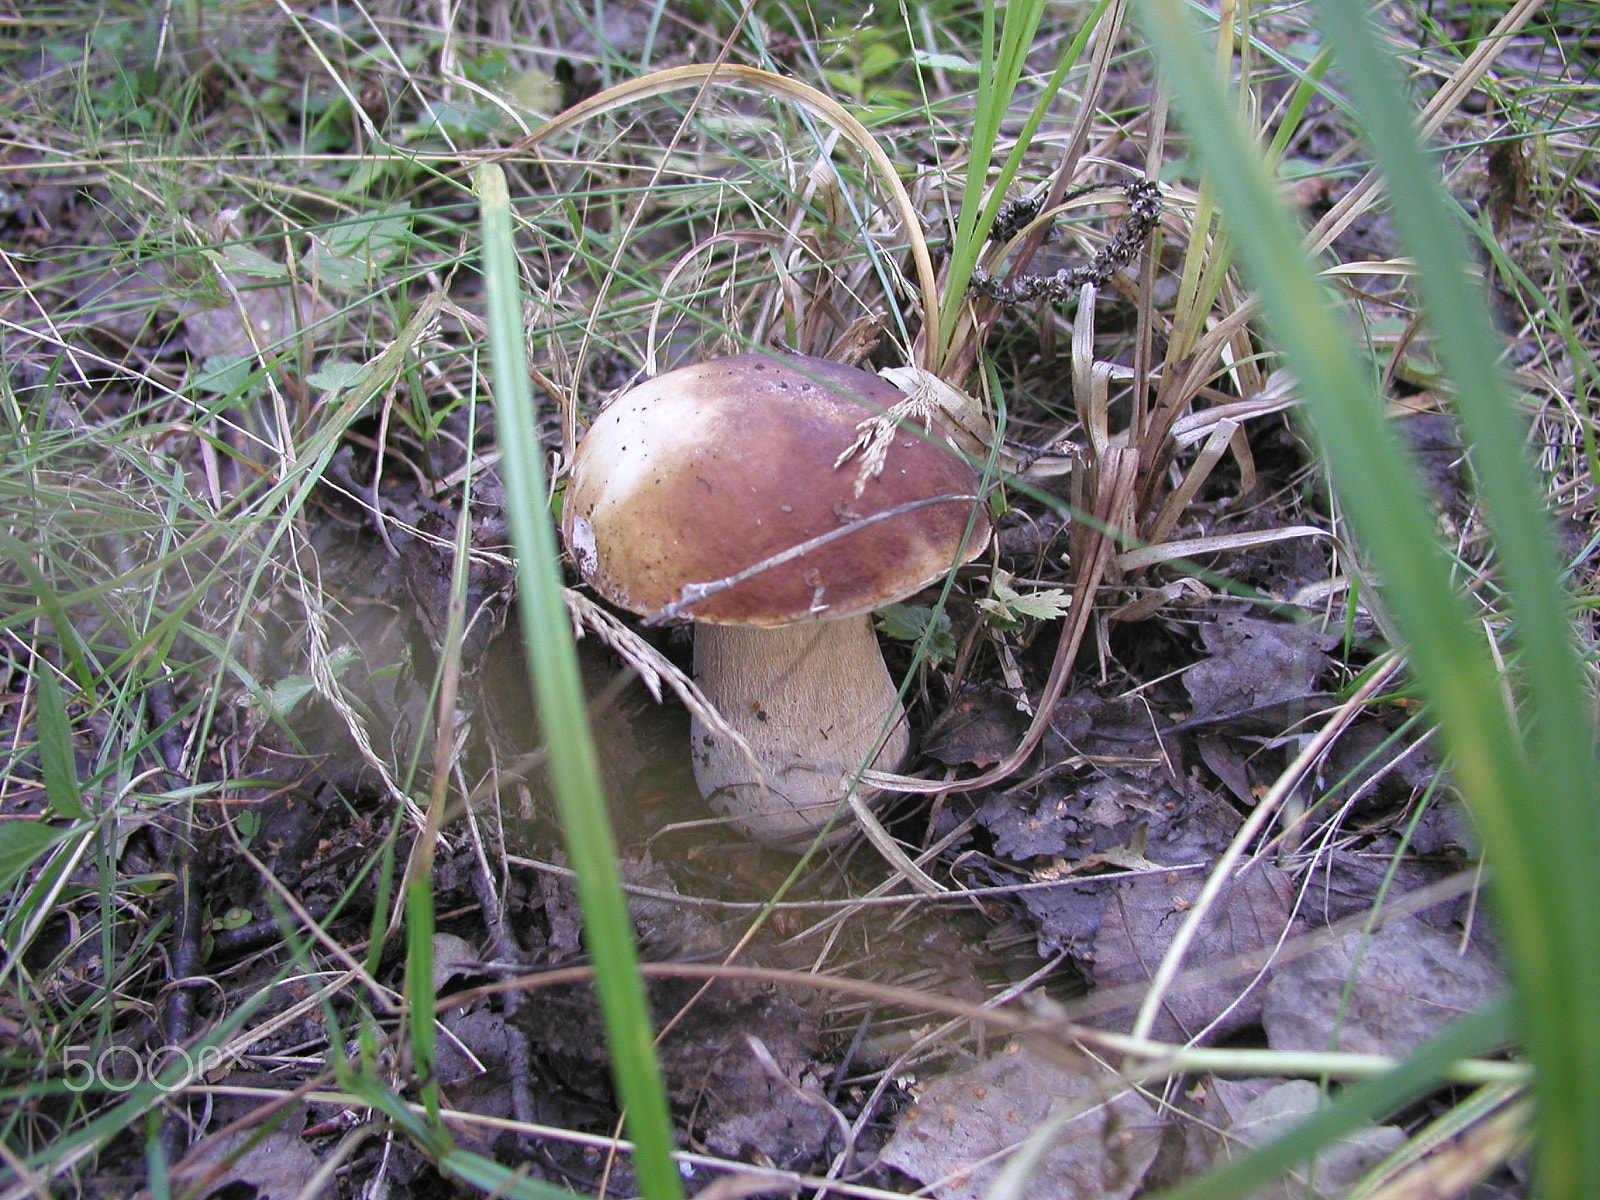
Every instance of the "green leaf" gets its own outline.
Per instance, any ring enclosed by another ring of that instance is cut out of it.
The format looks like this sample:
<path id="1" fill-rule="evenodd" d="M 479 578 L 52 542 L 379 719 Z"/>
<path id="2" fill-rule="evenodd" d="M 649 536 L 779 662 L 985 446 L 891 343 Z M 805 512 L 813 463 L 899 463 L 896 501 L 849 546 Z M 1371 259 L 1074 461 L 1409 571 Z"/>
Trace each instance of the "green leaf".
<path id="1" fill-rule="evenodd" d="M 1025 619 L 1042 620 L 1054 620 L 1065 616 L 1070 609 L 1071 597 L 1064 589 L 1056 588 L 1042 589 L 1027 593 L 1019 593 L 1003 579 L 997 577 L 993 584 L 993 597 L 977 600 L 977 606 L 990 616 L 991 622 L 1005 628 L 1017 628 Z"/>
<path id="2" fill-rule="evenodd" d="M 265 693 L 264 704 L 269 714 L 275 717 L 287 717 L 298 704 L 317 691 L 317 683 L 310 675 L 294 674 L 281 678 Z M 329 670 L 332 677 L 338 680 L 356 658 L 355 650 L 347 646 L 340 646 L 329 655 Z"/>
<path id="3" fill-rule="evenodd" d="M 412 223 L 412 210 L 407 203 L 384 209 L 381 215 L 332 225 L 320 231 L 318 237 L 331 253 L 343 256 L 359 257 L 376 266 L 386 264 L 409 239 Z"/>
<path id="4" fill-rule="evenodd" d="M 475 138 L 493 133 L 506 123 L 505 115 L 500 108 L 486 103 L 456 102 L 436 100 L 423 104 L 417 126 L 417 136 L 428 136 L 439 130 L 449 136 Z"/>
<path id="5" fill-rule="evenodd" d="M 79 818 L 88 815 L 81 798 L 71 726 L 62 693 L 52 671 L 45 665 L 35 675 L 37 704 L 36 727 L 40 767 L 51 812 L 58 817 Z"/>
<path id="6" fill-rule="evenodd" d="M 220 255 L 229 269 L 240 274 L 265 279 L 286 280 L 289 274 L 286 267 L 247 245 L 231 243 L 220 248 Z"/>
<path id="7" fill-rule="evenodd" d="M 926 650 L 928 661 L 936 663 L 953 657 L 957 649 L 947 612 L 926 607 L 895 604 L 884 607 L 875 614 L 879 628 L 887 636 L 897 641 L 916 642 L 926 637 Z"/>
<path id="8" fill-rule="evenodd" d="M 313 236 L 310 255 L 312 270 L 319 283 L 335 290 L 350 291 L 366 286 L 369 276 L 368 266 L 358 258 L 335 253 L 320 239 Z"/>
<path id="9" fill-rule="evenodd" d="M 283 678 L 273 685 L 266 695 L 266 707 L 271 715 L 279 717 L 287 716 L 302 700 L 316 691 L 315 681 L 309 675 L 295 674 Z"/>
<path id="10" fill-rule="evenodd" d="M 878 76 L 895 70 L 903 60 L 900 51 L 894 46 L 885 42 L 877 42 L 864 48 L 861 53 L 859 71 L 862 78 L 870 80 Z"/>
<path id="11" fill-rule="evenodd" d="M 1050 588 L 1024 594 L 1016 594 L 1004 600 L 1009 612 L 1037 620 L 1054 620 L 1065 616 L 1070 608 L 1070 596 L 1064 589 Z"/>
<path id="12" fill-rule="evenodd" d="M 253 915 L 249 909 L 235 906 L 229 909 L 220 916 L 212 920 L 210 927 L 214 930 L 230 930 L 244 927 L 252 921 Z"/>
<path id="13" fill-rule="evenodd" d="M 8 888 L 21 877 L 54 845 L 65 836 L 64 832 L 52 828 L 41 821 L 32 819 L 0 821 L 0 889 Z"/>
<path id="14" fill-rule="evenodd" d="M 225 353 L 206 358 L 200 364 L 193 378 L 194 385 L 198 390 L 215 395 L 238 396 L 247 388 L 253 369 L 252 356 L 235 353 Z"/>
<path id="15" fill-rule="evenodd" d="M 929 69 L 963 73 L 976 74 L 979 67 L 965 57 L 950 53 L 932 52 L 918 48 L 913 54 L 913 59 L 916 65 Z"/>
<path id="16" fill-rule="evenodd" d="M 365 365 L 342 359 L 328 359 L 321 366 L 306 377 L 306 382 L 317 389 L 329 393 L 338 393 L 354 385 L 366 369 Z"/>

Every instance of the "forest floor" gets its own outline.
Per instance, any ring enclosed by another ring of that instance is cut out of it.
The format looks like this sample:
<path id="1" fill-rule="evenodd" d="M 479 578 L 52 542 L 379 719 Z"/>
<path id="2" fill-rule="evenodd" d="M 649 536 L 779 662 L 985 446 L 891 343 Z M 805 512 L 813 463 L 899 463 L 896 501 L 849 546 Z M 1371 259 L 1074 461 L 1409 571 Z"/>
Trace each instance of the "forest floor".
<path id="1" fill-rule="evenodd" d="M 850 104 L 898 165 L 936 251 L 955 235 L 982 13 L 957 4 L 804 22 L 776 3 L 738 24 L 713 6 L 463 4 L 449 11 L 391 0 L 368 6 L 226 4 L 228 18 L 55 2 L 4 15 L 0 172 L 0 1077 L 16 1103 L 0 1121 L 0 1196 L 444 1196 L 474 1182 L 407 1120 L 432 1086 L 455 1146 L 585 1194 L 633 1194 L 600 1018 L 583 972 L 582 916 L 547 787 L 515 611 L 514 568 L 483 362 L 484 308 L 470 170 L 555 112 L 654 70 L 718 57 L 803 80 Z M 1400 1055 L 1504 988 L 1500 952 L 1480 900 L 1477 849 L 1366 579 L 1221 244 L 1208 194 L 1156 95 L 1131 19 L 1102 27 L 1024 154 L 1015 195 L 1042 195 L 1054 178 L 1104 186 L 1070 202 L 1028 269 L 1041 276 L 1093 261 L 1127 219 L 1127 183 L 1158 178 L 1163 214 L 1096 291 L 973 305 L 954 384 L 1006 399 L 993 546 L 954 580 L 879 616 L 890 671 L 910 681 L 914 790 L 878 810 L 918 878 L 857 837 L 799 856 L 750 844 L 715 819 L 690 772 L 686 631 L 646 629 L 575 587 L 574 618 L 608 796 L 691 1191 L 737 1172 L 772 1190 L 981 1197 L 1004 1156 L 1053 1117 L 1065 1124 L 1027 1195 L 1044 1199 L 1148 1194 L 1262 1138 L 1318 1104 L 1317 1053 Z M 732 88 L 626 96 L 556 141 L 507 156 L 526 267 L 531 357 L 557 486 L 578 432 L 608 397 L 645 374 L 733 349 L 786 346 L 875 368 L 903 365 L 919 331 L 903 238 L 873 174 L 776 93 Z M 1579 600 L 1594 598 L 1594 293 L 1600 234 L 1593 95 L 1600 35 L 1579 4 L 1549 4 L 1487 64 L 1466 65 L 1490 6 L 1382 5 L 1420 101 L 1460 84 L 1436 131 L 1449 187 L 1482 239 L 1482 267 Z M 1362 336 L 1470 589 L 1491 581 L 1467 457 L 1381 203 L 1344 207 L 1366 165 L 1299 10 L 1257 12 L 1235 59 L 1284 178 Z M 1437 1093 L 1323 1152 L 1315 1195 L 1379 1187 L 1467 1126 L 1496 1130 L 1514 1095 L 1491 1075 Z M 419 1080 L 406 1038 L 403 879 L 434 793 L 451 813 L 433 846 L 433 983 L 441 1004 L 434 1076 Z M 1515 1126 L 1449 1194 L 1524 1194 Z M 1046 76 L 1091 11 L 1065 4 L 1046 14 L 1028 63 Z M 1203 1055 L 1140 1080 L 1119 1072 L 1129 1034 Z M 179 1088 L 150 1087 L 180 1047 L 198 1047 Z M 1028 74 L 1001 134 L 1014 139 L 1040 82 Z M 1302 1056 L 1273 1076 L 1250 1068 L 1262 1048 Z M 377 363 L 384 386 L 354 405 Z"/>

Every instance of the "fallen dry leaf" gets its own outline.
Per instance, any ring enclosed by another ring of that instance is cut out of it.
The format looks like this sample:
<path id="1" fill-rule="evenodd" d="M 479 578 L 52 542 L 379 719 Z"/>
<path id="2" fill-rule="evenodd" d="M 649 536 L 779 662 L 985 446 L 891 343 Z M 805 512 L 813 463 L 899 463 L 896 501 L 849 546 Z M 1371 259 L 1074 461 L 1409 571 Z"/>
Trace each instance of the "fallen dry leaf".
<path id="1" fill-rule="evenodd" d="M 1105 989 L 1148 980 L 1168 948 L 1188 908 L 1199 895 L 1206 879 L 1201 872 L 1138 877 L 1120 884 L 1107 905 L 1095 944 L 1095 980 L 1097 988 Z M 1282 871 L 1268 863 L 1257 863 L 1224 885 L 1185 959 L 1185 966 L 1196 967 L 1260 949 L 1278 941 L 1291 921 L 1294 887 Z M 1263 1000 L 1259 989 L 1240 994 L 1250 984 L 1249 976 L 1192 987 L 1177 987 L 1168 993 L 1151 1035 L 1161 1040 L 1186 1042 L 1205 1033 L 1203 1040 L 1213 1041 L 1259 1021 Z M 1096 1018 L 1095 1023 L 1108 1028 L 1126 1028 L 1132 1019 L 1131 1008 Z"/>
<path id="2" fill-rule="evenodd" d="M 1210 657 L 1185 670 L 1182 680 L 1193 701 L 1193 719 L 1214 719 L 1247 714 L 1269 706 L 1301 702 L 1314 695 L 1316 682 L 1332 665 L 1324 650 L 1337 639 L 1310 627 L 1238 615 L 1228 615 L 1201 626 L 1201 635 Z"/>
<path id="3" fill-rule="evenodd" d="M 1412 917 L 1390 922 L 1368 937 L 1357 931 L 1279 969 L 1265 990 L 1262 1018 L 1272 1049 L 1320 1051 L 1335 1048 L 1343 1051 L 1403 1056 L 1454 1018 L 1481 1009 L 1505 984 L 1499 970 L 1476 948 L 1461 952 L 1458 938 L 1429 927 Z"/>
<path id="4" fill-rule="evenodd" d="M 244 1185 L 253 1189 L 256 1200 L 292 1200 L 300 1194 L 322 1164 L 301 1138 L 284 1130 L 269 1132 L 253 1145 L 249 1145 L 254 1131 L 242 1130 L 217 1139 L 186 1164 L 200 1176 L 214 1166 L 227 1163 L 223 1173 L 214 1179 L 205 1196 L 232 1195 L 238 1190 L 232 1185 Z M 329 1188 L 307 1194 L 309 1199 L 331 1192 L 333 1181 L 329 1180 Z"/>
<path id="5" fill-rule="evenodd" d="M 1264 1087 L 1263 1081 L 1230 1082 L 1212 1079 L 1200 1110 L 1206 1123 L 1189 1127 L 1190 1151 L 1185 1167 L 1195 1171 L 1234 1158 L 1291 1130 L 1318 1109 L 1321 1097 L 1317 1085 L 1305 1080 L 1292 1080 Z M 1275 1185 L 1250 1193 L 1246 1200 L 1330 1200 L 1347 1195 L 1355 1183 L 1407 1140 L 1404 1131 L 1398 1127 L 1366 1124 L 1321 1149 L 1310 1169 L 1303 1165 Z"/>
<path id="6" fill-rule="evenodd" d="M 250 358 L 259 346 L 264 349 L 276 348 L 332 314 L 330 306 L 301 288 L 286 283 L 258 284 L 241 278 L 235 281 L 235 300 L 218 306 L 184 305 L 184 321 L 188 348 L 197 359 L 206 360 L 228 355 Z"/>
<path id="7" fill-rule="evenodd" d="M 924 733 L 922 744 L 923 753 L 947 765 L 991 766 L 1003 760 L 1021 741 L 1027 722 L 1018 711 L 1016 700 L 1002 689 L 987 684 L 966 687 Z"/>
<path id="8" fill-rule="evenodd" d="M 1136 1191 L 1161 1142 L 1162 1129 L 1153 1106 L 1113 1073 L 1087 1060 L 1070 1069 L 1046 1059 L 1022 1043 L 1012 1043 L 1005 1050 L 966 1069 L 945 1074 L 926 1085 L 914 1105 L 901 1114 L 894 1134 L 879 1159 L 924 1183 L 938 1200 L 979 1200 L 1009 1154 L 1051 1118 L 1066 1118 L 1026 1191 L 1033 1200 L 1121 1200 Z"/>

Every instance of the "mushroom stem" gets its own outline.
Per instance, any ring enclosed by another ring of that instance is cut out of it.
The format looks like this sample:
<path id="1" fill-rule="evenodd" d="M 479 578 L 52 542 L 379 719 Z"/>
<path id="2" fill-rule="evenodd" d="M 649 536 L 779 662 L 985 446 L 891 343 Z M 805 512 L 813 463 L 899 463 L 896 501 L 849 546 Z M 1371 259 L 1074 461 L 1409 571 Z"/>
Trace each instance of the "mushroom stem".
<path id="1" fill-rule="evenodd" d="M 695 775 L 704 796 L 747 836 L 773 845 L 804 841 L 819 832 L 847 792 L 848 782 L 864 764 L 878 770 L 898 770 L 909 750 L 909 731 L 895 685 L 882 658 L 869 615 L 775 627 L 702 624 L 696 628 L 694 661 L 697 681 L 728 723 L 744 737 L 767 776 L 764 785 L 743 752 L 697 719 L 692 722 L 691 743 Z"/>

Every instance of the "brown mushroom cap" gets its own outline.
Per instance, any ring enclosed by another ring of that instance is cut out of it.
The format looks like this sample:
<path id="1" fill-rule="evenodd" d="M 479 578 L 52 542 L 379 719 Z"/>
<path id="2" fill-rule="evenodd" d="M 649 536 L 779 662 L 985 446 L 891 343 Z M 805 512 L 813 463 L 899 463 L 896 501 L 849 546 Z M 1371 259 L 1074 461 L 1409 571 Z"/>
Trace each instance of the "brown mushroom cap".
<path id="1" fill-rule="evenodd" d="M 864 371 L 812 357 L 749 354 L 717 359 L 664 373 L 624 393 L 598 416 L 577 450 L 564 503 L 564 536 L 582 574 L 607 600 L 646 615 L 702 594 L 684 588 L 728 579 L 817 538 L 837 535 L 687 605 L 683 614 L 699 622 L 769 626 L 858 615 L 912 594 L 981 552 L 989 534 L 981 506 L 964 550 L 962 544 L 980 482 L 969 463 L 937 435 L 925 436 L 919 423 L 896 431 L 881 472 L 856 494 L 860 457 L 834 465 L 858 435 L 858 425 L 905 399 L 891 383 Z"/>

